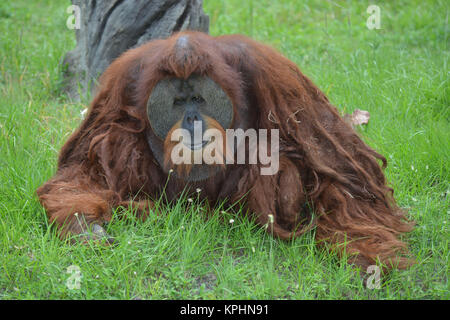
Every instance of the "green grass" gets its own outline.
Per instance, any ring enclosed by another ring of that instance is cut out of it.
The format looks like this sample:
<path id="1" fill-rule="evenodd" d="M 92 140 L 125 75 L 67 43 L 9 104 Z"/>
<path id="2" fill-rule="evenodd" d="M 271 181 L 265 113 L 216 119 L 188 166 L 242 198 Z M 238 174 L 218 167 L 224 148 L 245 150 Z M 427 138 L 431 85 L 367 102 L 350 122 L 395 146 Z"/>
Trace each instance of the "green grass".
<path id="1" fill-rule="evenodd" d="M 209 221 L 203 218 L 200 204 L 181 201 L 169 209 L 162 208 L 143 223 L 130 218 L 120 221 L 116 215 L 107 230 L 119 240 L 116 247 L 70 245 L 57 239 L 35 195 L 35 189 L 55 173 L 58 150 L 80 122 L 83 104 L 71 102 L 61 93 L 61 57 L 75 45 L 74 33 L 66 27 L 68 1 L 0 1 L 0 298 L 5 299 L 136 299 L 248 299 L 449 299 L 449 189 L 450 111 L 448 28 L 448 1 L 376 1 L 381 9 L 381 30 L 369 30 L 366 26 L 368 2 L 363 1 L 231 0 L 205 0 L 204 9 L 210 16 L 212 34 L 242 33 L 274 46 L 295 62 L 329 97 L 342 112 L 350 112 L 357 108 L 371 111 L 370 125 L 360 129 L 365 141 L 385 155 L 390 162 L 386 173 L 400 205 L 408 209 L 417 226 L 406 238 L 418 263 L 406 271 L 394 271 L 383 279 L 381 289 L 367 290 L 354 269 L 314 245 L 312 232 L 290 243 L 273 239 L 250 221 L 227 213 L 223 222 L 219 218 L 221 208 Z M 82 276 L 79 290 L 69 290 L 66 284 L 71 276 L 66 270 L 71 265 L 79 266 Z"/>

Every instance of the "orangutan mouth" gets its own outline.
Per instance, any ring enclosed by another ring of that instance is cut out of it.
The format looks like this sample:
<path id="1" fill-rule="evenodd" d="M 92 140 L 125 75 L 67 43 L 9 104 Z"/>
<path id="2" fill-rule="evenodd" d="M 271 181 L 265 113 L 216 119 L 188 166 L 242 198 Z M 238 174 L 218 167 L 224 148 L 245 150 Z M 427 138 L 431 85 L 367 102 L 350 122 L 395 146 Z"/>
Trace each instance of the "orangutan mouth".
<path id="1" fill-rule="evenodd" d="M 193 143 L 190 144 L 183 142 L 184 145 L 192 150 L 199 150 L 206 146 L 210 141 L 208 140 L 204 141 L 203 141 L 200 143 L 195 144 Z"/>

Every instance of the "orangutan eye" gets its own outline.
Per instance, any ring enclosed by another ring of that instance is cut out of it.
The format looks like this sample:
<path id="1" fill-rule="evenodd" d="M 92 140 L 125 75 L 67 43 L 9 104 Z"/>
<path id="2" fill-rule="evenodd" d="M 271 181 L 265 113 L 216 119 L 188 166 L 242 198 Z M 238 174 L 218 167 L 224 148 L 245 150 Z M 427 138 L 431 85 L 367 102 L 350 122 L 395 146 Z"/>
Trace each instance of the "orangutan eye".
<path id="1" fill-rule="evenodd" d="M 204 97 L 198 96 L 193 96 L 191 100 L 192 102 L 200 104 L 200 103 L 204 103 L 206 101 L 202 98 Z"/>
<path id="2" fill-rule="evenodd" d="M 177 106 L 180 106 L 184 104 L 185 103 L 185 99 L 181 98 L 175 98 L 173 104 Z"/>

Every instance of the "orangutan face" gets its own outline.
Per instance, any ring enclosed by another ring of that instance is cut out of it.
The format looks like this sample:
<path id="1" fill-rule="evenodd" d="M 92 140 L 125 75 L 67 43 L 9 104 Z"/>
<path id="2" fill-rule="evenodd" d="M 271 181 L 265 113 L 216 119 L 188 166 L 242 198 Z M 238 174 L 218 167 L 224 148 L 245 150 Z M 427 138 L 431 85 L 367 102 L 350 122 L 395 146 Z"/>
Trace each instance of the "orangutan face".
<path id="1" fill-rule="evenodd" d="M 169 78 L 159 81 L 152 91 L 147 106 L 147 112 L 150 125 L 154 135 L 150 142 L 150 146 L 159 159 L 160 165 L 167 171 L 175 167 L 179 177 L 183 176 L 187 180 L 203 180 L 216 173 L 220 168 L 209 163 L 195 162 L 195 158 L 204 158 L 205 152 L 214 147 L 213 157 L 220 157 L 225 155 L 224 150 L 225 130 L 231 128 L 234 117 L 234 109 L 231 100 L 219 85 L 208 77 L 204 76 L 193 75 L 186 79 Z M 173 159 L 182 155 L 187 161 L 177 161 Z M 162 153 L 158 145 L 158 140 L 163 143 Z"/>

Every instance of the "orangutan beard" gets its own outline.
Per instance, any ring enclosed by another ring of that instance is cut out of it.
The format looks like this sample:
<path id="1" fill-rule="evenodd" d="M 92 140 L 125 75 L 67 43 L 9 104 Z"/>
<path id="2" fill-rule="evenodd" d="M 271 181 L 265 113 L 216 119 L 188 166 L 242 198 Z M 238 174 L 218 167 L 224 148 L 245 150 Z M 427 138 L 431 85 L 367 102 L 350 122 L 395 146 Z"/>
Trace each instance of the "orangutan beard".
<path id="1" fill-rule="evenodd" d="M 194 137 L 191 137 L 189 131 L 181 128 L 181 120 L 176 123 L 169 131 L 164 142 L 164 168 L 166 172 L 175 171 L 178 177 L 188 180 L 196 180 L 197 175 L 192 171 L 202 170 L 206 170 L 209 177 L 226 168 L 225 163 L 232 156 L 232 152 L 227 144 L 226 137 L 226 133 L 222 126 L 215 120 L 208 116 L 204 116 L 207 129 L 203 132 L 200 121 L 194 130 Z"/>

